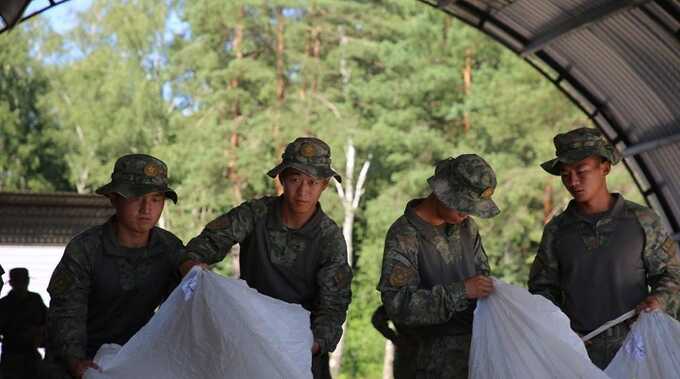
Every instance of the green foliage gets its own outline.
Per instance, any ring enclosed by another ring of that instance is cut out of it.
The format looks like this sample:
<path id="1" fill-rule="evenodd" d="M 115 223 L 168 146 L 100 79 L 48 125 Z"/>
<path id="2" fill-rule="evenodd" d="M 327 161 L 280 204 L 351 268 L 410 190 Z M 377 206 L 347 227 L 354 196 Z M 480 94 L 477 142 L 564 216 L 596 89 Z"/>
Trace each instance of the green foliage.
<path id="1" fill-rule="evenodd" d="M 181 198 L 176 206 L 169 203 L 164 212 L 166 226 L 186 242 L 210 220 L 246 199 L 275 194 L 277 188 L 265 173 L 278 162 L 286 143 L 301 135 L 320 136 L 332 146 L 334 167 L 343 173 L 347 140 L 351 138 L 358 151 L 359 165 L 370 156 L 371 169 L 354 228 L 354 279 L 342 376 L 349 378 L 373 378 L 381 376 L 384 341 L 369 321 L 380 301 L 377 287 L 385 233 L 410 199 L 428 195 L 427 181 L 437 160 L 474 151 L 488 160 L 496 171 L 499 184 L 494 197 L 503 212 L 492 220 L 478 220 L 494 275 L 522 286 L 541 237 L 544 220 L 564 207 L 569 199 L 559 180 L 542 171 L 538 164 L 554 156 L 553 135 L 590 122 L 586 117 L 530 66 L 478 32 L 437 11 L 413 1 L 279 0 L 116 2 L 97 0 L 79 19 L 78 27 L 63 36 L 49 31 L 32 36 L 22 29 L 0 37 L 0 148 L 0 188 L 42 190 L 74 188 L 87 193 L 108 180 L 114 159 L 128 152 L 149 152 L 168 162 L 171 183 Z M 617 167 L 610 176 L 610 188 L 640 202 L 641 198 L 625 169 Z M 332 184 L 322 197 L 323 208 L 341 225 L 343 211 Z M 229 258 L 217 268 L 226 275 L 232 271 Z"/>
<path id="2" fill-rule="evenodd" d="M 37 32 L 36 28 L 19 27 L 0 40 L 0 191 L 21 190 L 48 191 L 57 189 L 66 190 L 73 188 L 61 174 L 64 168 L 59 149 L 43 133 L 55 127 L 50 119 L 37 105 L 39 96 L 48 89 L 50 84 L 41 63 L 30 57 L 31 44 L 30 35 Z"/>

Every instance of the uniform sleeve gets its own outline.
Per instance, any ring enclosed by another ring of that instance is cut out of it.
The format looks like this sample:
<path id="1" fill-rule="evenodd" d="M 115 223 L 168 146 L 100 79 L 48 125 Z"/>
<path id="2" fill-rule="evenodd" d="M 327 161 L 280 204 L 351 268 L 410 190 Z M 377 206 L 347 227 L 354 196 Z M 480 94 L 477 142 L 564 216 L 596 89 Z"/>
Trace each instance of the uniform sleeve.
<path id="1" fill-rule="evenodd" d="M 256 214 L 253 203 L 246 202 L 228 212 L 212 221 L 204 228 L 200 235 L 190 240 L 186 247 L 186 256 L 192 259 L 206 263 L 213 264 L 223 260 L 226 255 L 234 244 L 242 242 L 246 237 L 254 228 Z"/>
<path id="2" fill-rule="evenodd" d="M 169 251 L 168 252 L 171 265 L 179 268 L 180 265 L 188 260 L 192 259 L 189 255 L 182 242 L 182 241 L 171 233 L 167 232 L 170 234 L 171 238 L 168 244 Z"/>
<path id="3" fill-rule="evenodd" d="M 649 209 L 648 214 L 640 216 L 638 218 L 645 231 L 645 245 L 643 256 L 647 279 L 653 295 L 657 297 L 668 313 L 673 314 L 679 310 L 680 304 L 680 263 L 680 258 L 678 254 L 678 246 L 676 242 L 672 240 L 664 228 L 658 216 Z"/>
<path id="4" fill-rule="evenodd" d="M 318 288 L 317 300 L 312 312 L 312 329 L 315 341 L 319 343 L 321 353 L 329 352 L 334 350 L 342 335 L 342 326 L 346 318 L 346 313 L 351 300 L 351 292 L 352 270 L 348 264 L 346 243 L 339 229 L 338 229 L 325 239 L 320 247 L 323 257 L 321 265 L 316 277 Z"/>
<path id="5" fill-rule="evenodd" d="M 84 246 L 72 242 L 66 248 L 64 255 L 53 273 L 48 287 L 48 291 L 51 297 L 50 307 L 47 316 L 47 322 L 49 345 L 56 355 L 64 359 L 72 358 L 77 359 L 86 359 L 87 336 L 86 331 L 88 307 L 88 298 L 91 286 L 91 266 L 88 261 Z"/>
<path id="6" fill-rule="evenodd" d="M 483 247 L 482 240 L 477 227 L 473 220 L 469 219 L 473 226 L 472 232 L 473 232 L 475 237 L 473 246 L 475 267 L 477 275 L 481 275 L 490 276 L 490 267 L 488 261 L 488 257 Z"/>
<path id="7" fill-rule="evenodd" d="M 552 221 L 545 226 L 541 242 L 536 256 L 530 270 L 528 288 L 531 293 L 540 295 L 550 300 L 560 308 L 562 301 L 562 293 L 559 281 L 559 264 L 554 251 L 554 241 L 556 234 L 556 227 Z"/>
<path id="8" fill-rule="evenodd" d="M 469 305 L 466 295 L 465 287 L 463 282 L 456 282 L 443 285 L 435 285 L 429 290 L 419 289 L 420 280 L 417 262 L 417 255 L 418 243 L 414 230 L 400 230 L 394 227 L 388 233 L 385 245 L 381 277 L 378 287 L 384 305 L 388 315 L 395 323 L 410 326 L 420 326 L 441 324 L 451 319 L 456 312 L 464 311 Z"/>

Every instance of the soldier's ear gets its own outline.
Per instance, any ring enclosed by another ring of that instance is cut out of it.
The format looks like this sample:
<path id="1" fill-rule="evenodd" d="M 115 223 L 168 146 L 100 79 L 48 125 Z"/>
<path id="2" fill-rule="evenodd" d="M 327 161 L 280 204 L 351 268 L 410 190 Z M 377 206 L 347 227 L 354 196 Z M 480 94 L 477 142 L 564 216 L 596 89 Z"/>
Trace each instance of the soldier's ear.
<path id="1" fill-rule="evenodd" d="M 111 204 L 115 209 L 120 198 L 120 195 L 116 193 L 110 193 L 105 195 L 108 197 Z"/>
<path id="2" fill-rule="evenodd" d="M 603 160 L 601 164 L 604 165 L 604 171 L 603 171 L 605 176 L 606 176 L 610 173 L 611 169 L 611 162 L 607 160 Z"/>
<path id="3" fill-rule="evenodd" d="M 329 179 L 324 179 L 322 183 L 322 191 L 324 191 L 328 186 L 330 181 L 330 177 Z"/>

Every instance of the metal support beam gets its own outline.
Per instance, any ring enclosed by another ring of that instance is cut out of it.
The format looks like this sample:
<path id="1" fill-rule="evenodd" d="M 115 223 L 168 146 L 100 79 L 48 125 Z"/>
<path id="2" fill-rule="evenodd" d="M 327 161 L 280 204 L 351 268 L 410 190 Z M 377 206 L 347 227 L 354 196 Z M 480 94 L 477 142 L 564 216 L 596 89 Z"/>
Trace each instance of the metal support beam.
<path id="1" fill-rule="evenodd" d="M 49 4 L 37 10 L 32 13 L 27 15 L 23 15 L 27 8 L 30 1 L 29 0 L 21 11 L 14 23 L 6 23 L 4 26 L 0 27 L 0 34 L 7 31 L 13 27 L 17 24 L 25 21 L 46 11 L 54 7 L 70 1 L 71 0 L 49 0 Z M 1 2 L 6 0 L 0 0 Z"/>
<path id="2" fill-rule="evenodd" d="M 626 147 L 621 154 L 625 157 L 636 155 L 649 151 L 654 150 L 662 146 L 666 145 L 680 142 L 680 132 L 677 132 L 672 135 L 641 143 Z"/>
<path id="3" fill-rule="evenodd" d="M 652 0 L 613 0 L 598 7 L 588 10 L 581 14 L 568 19 L 560 24 L 550 28 L 530 41 L 521 53 L 521 57 L 526 57 L 531 54 L 542 49 L 564 35 L 582 28 L 592 23 L 600 21 L 617 13 L 632 7 L 636 7 Z"/>

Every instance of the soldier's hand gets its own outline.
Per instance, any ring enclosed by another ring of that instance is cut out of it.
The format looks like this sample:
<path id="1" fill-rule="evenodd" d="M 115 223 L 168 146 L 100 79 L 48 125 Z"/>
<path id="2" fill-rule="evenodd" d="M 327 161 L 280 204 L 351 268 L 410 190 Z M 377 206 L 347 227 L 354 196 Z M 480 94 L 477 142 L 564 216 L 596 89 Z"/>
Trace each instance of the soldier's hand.
<path id="1" fill-rule="evenodd" d="M 643 302 L 639 304 L 636 308 L 637 313 L 646 312 L 651 312 L 657 309 L 662 309 L 661 303 L 659 302 L 657 297 L 653 295 L 649 295 Z"/>
<path id="2" fill-rule="evenodd" d="M 206 270 L 208 269 L 208 265 L 202 262 L 194 260 L 187 260 L 180 265 L 179 270 L 182 277 L 183 277 L 195 266 L 199 266 L 204 269 Z"/>
<path id="3" fill-rule="evenodd" d="M 466 297 L 469 299 L 474 299 L 487 297 L 494 289 L 493 283 L 492 279 L 486 276 L 482 275 L 478 275 L 469 278 L 464 281 L 465 288 L 466 292 Z"/>
<path id="4" fill-rule="evenodd" d="M 311 351 L 312 355 L 315 355 L 319 353 L 320 351 L 320 344 L 316 341 L 314 341 L 312 347 L 311 346 Z"/>
<path id="5" fill-rule="evenodd" d="M 93 361 L 89 360 L 69 359 L 68 364 L 68 368 L 71 375 L 77 379 L 82 378 L 86 370 L 90 368 L 102 371 L 101 370 L 100 367 L 95 363 Z"/>

